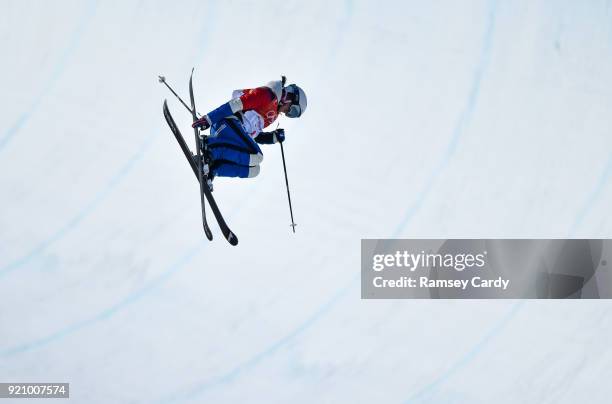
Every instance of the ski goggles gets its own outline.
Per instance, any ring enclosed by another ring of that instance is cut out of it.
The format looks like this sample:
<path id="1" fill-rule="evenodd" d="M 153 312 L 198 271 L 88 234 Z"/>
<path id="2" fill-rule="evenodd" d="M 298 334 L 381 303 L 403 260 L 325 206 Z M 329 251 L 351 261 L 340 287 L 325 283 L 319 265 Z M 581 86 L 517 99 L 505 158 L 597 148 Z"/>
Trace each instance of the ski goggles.
<path id="1" fill-rule="evenodd" d="M 286 95 L 286 99 L 292 103 L 289 109 L 285 114 L 288 118 L 295 118 L 300 116 L 302 112 L 301 107 L 299 104 L 299 93 L 293 91 L 288 86 Z"/>
<path id="2" fill-rule="evenodd" d="M 287 111 L 285 115 L 290 118 L 295 118 L 300 116 L 301 114 L 301 107 L 298 105 L 300 104 L 292 104 L 288 111 Z"/>

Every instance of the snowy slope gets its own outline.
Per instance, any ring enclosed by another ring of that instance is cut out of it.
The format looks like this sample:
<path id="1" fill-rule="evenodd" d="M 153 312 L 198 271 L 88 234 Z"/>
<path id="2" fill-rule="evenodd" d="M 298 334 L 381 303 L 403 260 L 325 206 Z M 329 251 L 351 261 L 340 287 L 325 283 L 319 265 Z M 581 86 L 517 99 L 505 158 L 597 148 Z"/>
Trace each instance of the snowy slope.
<path id="1" fill-rule="evenodd" d="M 611 237 L 612 192 L 612 1 L 324 2 L 273 1 L 262 3 L 237 1 L 115 2 L 62 0 L 58 2 L 5 1 L 0 16 L 3 88 L 0 108 L 0 381 L 69 381 L 74 402 L 522 402 L 609 402 L 612 355 L 606 344 L 612 335 L 612 307 L 608 301 L 362 301 L 359 297 L 359 240 L 368 237 Z M 196 101 L 202 113 L 226 101 L 234 88 L 253 87 L 285 75 L 305 88 L 311 104 L 300 121 L 281 120 L 288 137 L 285 147 L 298 233 L 291 235 L 279 147 L 266 146 L 261 176 L 249 181 L 217 179 L 215 193 L 226 219 L 241 241 L 237 249 L 227 245 L 213 222 L 214 242 L 206 242 L 199 222 L 198 187 L 161 114 L 164 97 L 190 143 L 189 116 L 156 79 L 160 73 L 185 96 L 190 68 L 195 65 Z"/>

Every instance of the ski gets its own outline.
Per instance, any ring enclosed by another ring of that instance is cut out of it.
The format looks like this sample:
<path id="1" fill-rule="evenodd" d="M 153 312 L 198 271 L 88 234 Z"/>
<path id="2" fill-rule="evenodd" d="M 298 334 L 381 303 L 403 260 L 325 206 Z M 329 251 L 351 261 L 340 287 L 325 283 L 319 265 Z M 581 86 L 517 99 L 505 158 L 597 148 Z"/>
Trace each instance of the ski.
<path id="1" fill-rule="evenodd" d="M 197 155 L 196 164 L 197 162 L 198 179 L 200 187 L 200 193 L 201 211 L 203 227 L 206 235 L 209 240 L 212 240 L 212 233 L 207 223 L 205 209 L 205 197 L 204 190 L 209 187 L 203 178 L 202 165 L 203 160 L 201 146 L 203 142 L 198 128 L 194 128 L 194 131 Z M 194 122 L 198 119 L 195 113 L 195 109 L 192 85 L 193 70 L 192 68 L 189 84 L 191 103 L 191 109 L 192 117 Z"/>
<path id="2" fill-rule="evenodd" d="M 194 157 L 191 151 L 187 145 L 183 137 L 175 123 L 170 113 L 167 105 L 167 101 L 165 99 L 163 108 L 164 116 L 169 126 L 181 148 L 191 167 L 194 173 L 197 181 L 199 179 L 197 165 L 194 159 Z"/>
<path id="3" fill-rule="evenodd" d="M 173 118 L 169 111 L 166 100 L 164 101 L 163 110 L 164 116 L 173 134 L 191 167 L 197 180 L 199 181 L 198 164 L 195 159 L 197 158 L 192 153 L 184 139 Z M 212 194 L 208 188 L 208 185 L 203 187 L 204 194 L 211 208 L 221 230 L 224 236 L 230 244 L 234 246 L 238 244 L 238 238 L 229 228 L 224 219 Z"/>

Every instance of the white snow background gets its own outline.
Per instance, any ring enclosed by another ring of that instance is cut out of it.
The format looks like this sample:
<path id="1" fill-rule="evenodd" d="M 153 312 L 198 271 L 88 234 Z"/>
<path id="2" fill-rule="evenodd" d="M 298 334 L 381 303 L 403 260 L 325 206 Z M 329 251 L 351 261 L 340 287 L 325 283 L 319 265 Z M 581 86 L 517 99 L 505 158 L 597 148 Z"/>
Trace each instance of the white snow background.
<path id="1" fill-rule="evenodd" d="M 4 1 L 0 13 L 0 324 L 0 382 L 70 382 L 72 403 L 166 402 L 365 403 L 435 402 L 482 403 L 610 402 L 612 317 L 610 301 L 360 301 L 360 239 L 379 237 L 612 237 L 612 2 L 608 1 L 292 1 Z M 307 90 L 310 105 L 301 120 L 280 119 L 287 132 L 285 147 L 297 232 L 292 235 L 279 146 L 265 146 L 261 176 L 251 180 L 216 179 L 215 197 L 241 243 L 232 248 L 223 238 L 208 210 L 215 241 L 207 242 L 201 230 L 197 182 L 162 117 L 164 97 L 190 145 L 194 142 L 188 113 L 156 79 L 160 73 L 186 98 L 190 67 L 197 68 L 194 77 L 197 109 L 204 113 L 228 100 L 232 89 L 259 86 L 284 74 Z"/>

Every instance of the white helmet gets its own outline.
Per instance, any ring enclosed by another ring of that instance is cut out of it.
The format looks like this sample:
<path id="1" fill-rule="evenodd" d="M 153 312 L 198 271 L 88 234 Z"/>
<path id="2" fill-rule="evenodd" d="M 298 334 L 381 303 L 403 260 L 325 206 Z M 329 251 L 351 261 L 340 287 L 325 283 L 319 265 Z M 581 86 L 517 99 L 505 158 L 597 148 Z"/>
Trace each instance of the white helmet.
<path id="1" fill-rule="evenodd" d="M 283 89 L 285 93 L 284 96 L 287 96 L 292 105 L 285 115 L 290 118 L 296 118 L 301 116 L 305 112 L 307 105 L 307 100 L 305 92 L 301 88 L 295 84 L 290 84 Z"/>

